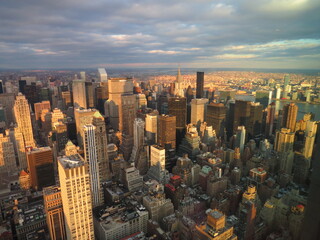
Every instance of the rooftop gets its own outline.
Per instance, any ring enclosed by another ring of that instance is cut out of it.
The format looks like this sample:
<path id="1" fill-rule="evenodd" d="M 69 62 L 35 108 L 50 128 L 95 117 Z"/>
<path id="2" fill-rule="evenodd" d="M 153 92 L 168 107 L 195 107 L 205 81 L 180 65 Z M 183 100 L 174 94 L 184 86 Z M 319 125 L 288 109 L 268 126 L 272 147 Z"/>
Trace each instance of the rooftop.
<path id="1" fill-rule="evenodd" d="M 79 167 L 79 166 L 83 166 L 85 163 L 84 159 L 78 154 L 73 155 L 60 157 L 58 157 L 58 160 L 65 169 Z"/>

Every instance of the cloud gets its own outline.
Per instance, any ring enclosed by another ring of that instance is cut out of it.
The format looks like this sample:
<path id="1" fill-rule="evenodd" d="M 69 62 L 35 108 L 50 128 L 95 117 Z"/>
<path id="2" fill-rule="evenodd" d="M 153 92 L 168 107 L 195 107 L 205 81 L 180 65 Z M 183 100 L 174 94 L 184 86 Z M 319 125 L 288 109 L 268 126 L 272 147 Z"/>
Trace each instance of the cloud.
<path id="1" fill-rule="evenodd" d="M 132 1 L 126 0 L 94 0 L 90 1 L 78 0 L 54 1 L 46 0 L 40 1 L 34 0 L 18 1 L 2 1 L 0 11 L 0 68 L 14 67 L 19 68 L 64 68 L 95 67 L 102 64 L 131 67 L 170 66 L 180 62 L 190 67 L 195 66 L 213 67 L 223 65 L 227 67 L 247 66 L 252 67 L 264 65 L 265 69 L 275 65 L 272 61 L 283 61 L 280 66 L 307 68 L 320 66 L 320 2 L 316 0 L 265 0 L 257 1 L 249 0 L 239 1 L 233 0 L 219 1 L 203 0 L 199 1 L 185 0 L 170 1 L 166 0 L 157 1 L 143 0 Z M 300 64 L 296 63 L 292 58 L 299 60 Z"/>
<path id="2" fill-rule="evenodd" d="M 158 50 L 149 50 L 148 53 L 162 54 L 171 55 L 178 54 L 181 52 L 177 51 L 172 51 Z"/>
<path id="3" fill-rule="evenodd" d="M 223 55 L 218 55 L 214 56 L 214 58 L 221 59 L 246 59 L 255 58 L 259 56 L 260 55 L 248 54 L 221 54 Z"/>

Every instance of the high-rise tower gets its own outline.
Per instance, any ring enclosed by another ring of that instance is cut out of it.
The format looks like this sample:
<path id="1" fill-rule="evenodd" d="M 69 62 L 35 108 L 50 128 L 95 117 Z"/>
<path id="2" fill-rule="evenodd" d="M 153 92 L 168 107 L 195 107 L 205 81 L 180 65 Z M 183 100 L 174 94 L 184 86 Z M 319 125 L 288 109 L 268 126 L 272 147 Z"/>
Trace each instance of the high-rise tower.
<path id="1" fill-rule="evenodd" d="M 111 177 L 110 173 L 109 160 L 107 147 L 108 143 L 107 140 L 106 127 L 105 122 L 103 116 L 98 112 L 100 111 L 96 111 L 93 116 L 92 124 L 96 127 L 95 133 L 95 137 L 98 161 L 100 162 L 101 173 L 100 174 L 101 182 L 105 182 L 105 181 L 110 179 Z"/>
<path id="2" fill-rule="evenodd" d="M 79 154 L 66 157 L 58 157 L 59 180 L 60 180 L 62 204 L 65 218 L 65 222 L 67 239 L 90 240 L 94 240 L 94 233 L 92 209 L 92 204 L 90 184 L 89 167 L 88 165 Z"/>
<path id="3" fill-rule="evenodd" d="M 108 84 L 109 98 L 105 105 L 105 115 L 109 118 L 110 122 L 110 124 L 113 128 L 113 129 L 117 130 L 121 129 L 119 125 L 121 112 L 120 108 L 122 107 L 122 95 L 132 95 L 133 93 L 133 80 L 130 78 L 112 78 L 108 79 Z"/>
<path id="4" fill-rule="evenodd" d="M 204 96 L 203 91 L 204 93 L 204 72 L 197 72 L 196 87 L 196 98 L 203 98 Z"/>
<path id="5" fill-rule="evenodd" d="M 186 124 L 187 110 L 186 112 L 187 107 L 186 102 L 186 98 L 184 97 L 170 97 L 168 103 L 169 111 L 169 115 L 177 116 L 176 117 L 176 129 L 180 130 L 186 128 Z"/>
<path id="6" fill-rule="evenodd" d="M 162 115 L 160 115 L 158 119 L 158 135 L 157 133 L 158 139 L 158 144 L 163 147 L 176 148 L 176 116 Z"/>
<path id="7" fill-rule="evenodd" d="M 191 102 L 191 123 L 195 125 L 201 125 L 199 124 L 205 121 L 206 111 L 208 99 L 204 98 L 200 99 L 192 99 Z"/>
<path id="8" fill-rule="evenodd" d="M 221 103 L 210 103 L 207 107 L 207 112 L 206 121 L 208 125 L 208 126 L 212 126 L 215 131 L 217 136 L 222 136 L 224 132 L 224 130 L 226 123 L 225 124 L 226 118 L 226 107 Z"/>
<path id="9" fill-rule="evenodd" d="M 298 110 L 298 106 L 296 104 L 292 103 L 288 104 L 283 107 L 283 112 L 282 127 L 290 129 L 291 132 L 295 132 L 296 123 Z"/>
<path id="10" fill-rule="evenodd" d="M 84 146 L 85 160 L 89 165 L 89 171 L 91 187 L 92 197 L 92 206 L 94 207 L 101 206 L 103 203 L 103 196 L 101 182 L 100 183 L 101 177 L 100 179 L 101 170 L 100 163 L 97 155 L 96 132 L 96 127 L 90 124 L 91 125 L 85 125 L 84 128 L 84 134 L 83 138 Z"/>
<path id="11" fill-rule="evenodd" d="M 35 147 L 35 142 L 33 136 L 33 132 L 30 114 L 30 111 L 28 102 L 24 95 L 23 96 L 20 92 L 16 97 L 16 98 L 14 106 L 14 113 L 16 122 L 18 126 L 17 130 L 23 134 L 23 137 L 25 142 L 25 146 L 28 146 Z"/>
<path id="12" fill-rule="evenodd" d="M 266 136 L 269 137 L 272 135 L 274 127 L 275 113 L 275 104 L 274 102 L 270 104 L 269 104 L 267 108 L 266 126 L 265 133 Z"/>
<path id="13" fill-rule="evenodd" d="M 34 189 L 38 190 L 42 190 L 43 187 L 47 187 L 55 184 L 54 171 L 53 160 L 53 156 L 52 151 L 50 147 L 44 147 L 40 148 L 34 148 L 28 151 L 27 154 L 28 167 L 30 174 L 31 185 Z"/>
<path id="14" fill-rule="evenodd" d="M 87 108 L 86 95 L 85 80 L 83 79 L 74 79 L 72 83 L 73 102 L 74 108 Z"/>
<path id="15" fill-rule="evenodd" d="M 65 224 L 63 212 L 62 202 L 61 195 L 61 191 L 60 187 L 56 186 L 52 186 L 43 189 L 44 206 L 46 214 L 46 218 L 49 231 L 51 239 L 54 240 L 66 240 Z"/>

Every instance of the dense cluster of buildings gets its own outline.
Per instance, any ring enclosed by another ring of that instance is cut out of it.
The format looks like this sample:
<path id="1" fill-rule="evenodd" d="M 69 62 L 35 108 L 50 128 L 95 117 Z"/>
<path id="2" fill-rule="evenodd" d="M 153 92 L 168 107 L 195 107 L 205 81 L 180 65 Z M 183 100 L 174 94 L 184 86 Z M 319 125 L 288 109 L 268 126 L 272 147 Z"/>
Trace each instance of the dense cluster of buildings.
<path id="1" fill-rule="evenodd" d="M 37 239 L 67 240 L 112 239 L 235 240 L 318 239 L 320 219 L 319 193 L 320 127 L 314 113 L 305 113 L 302 119 L 298 118 L 299 107 L 292 101 L 280 108 L 272 99 L 289 98 L 295 101 L 289 75 L 263 85 L 257 85 L 255 90 L 236 95 L 241 86 L 236 89 L 217 89 L 207 88 L 208 83 L 203 72 L 197 72 L 195 87 L 185 80 L 179 69 L 175 81 L 167 83 L 138 81 L 128 77 L 110 78 L 104 69 L 99 69 L 97 76 L 83 72 L 75 75 L 71 81 L 51 78 L 45 80 L 30 76 L 21 76 L 16 81 L 10 77 L 0 82 L 0 177 L 1 181 L 0 198 L 0 239 L 32 240 Z M 312 96 L 320 93 L 319 87 L 308 91 Z"/>

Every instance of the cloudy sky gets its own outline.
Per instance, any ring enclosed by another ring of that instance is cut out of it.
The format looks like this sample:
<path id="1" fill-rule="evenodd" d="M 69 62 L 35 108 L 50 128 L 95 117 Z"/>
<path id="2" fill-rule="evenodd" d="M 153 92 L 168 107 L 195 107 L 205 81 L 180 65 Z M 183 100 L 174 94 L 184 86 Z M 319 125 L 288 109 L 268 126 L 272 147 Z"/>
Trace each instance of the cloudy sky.
<path id="1" fill-rule="evenodd" d="M 183 67 L 205 68 L 209 67 L 270 68 L 299 68 L 320 69 L 320 0 L 314 0 L 180 0 L 161 0 L 157 1 L 143 0 L 9 0 L 0 2 L 0 68 L 85 68 L 105 67 L 109 68 L 134 67 L 175 67 L 179 64 Z"/>

